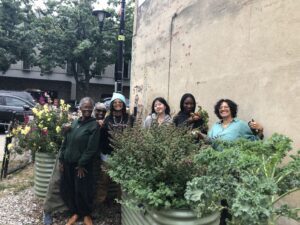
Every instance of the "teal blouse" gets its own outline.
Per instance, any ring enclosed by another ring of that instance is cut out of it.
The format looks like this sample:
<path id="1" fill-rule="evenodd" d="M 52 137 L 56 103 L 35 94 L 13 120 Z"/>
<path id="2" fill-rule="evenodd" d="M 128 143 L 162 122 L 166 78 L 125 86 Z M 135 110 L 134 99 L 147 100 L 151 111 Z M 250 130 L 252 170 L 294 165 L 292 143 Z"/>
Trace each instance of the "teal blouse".
<path id="1" fill-rule="evenodd" d="M 219 140 L 232 141 L 236 140 L 240 138 L 243 138 L 251 140 L 260 140 L 257 136 L 253 134 L 250 128 L 246 122 L 237 118 L 234 118 L 230 124 L 225 128 L 223 128 L 222 123 L 222 121 L 216 122 L 213 126 L 208 132 L 208 136 L 211 141 L 218 139 Z"/>

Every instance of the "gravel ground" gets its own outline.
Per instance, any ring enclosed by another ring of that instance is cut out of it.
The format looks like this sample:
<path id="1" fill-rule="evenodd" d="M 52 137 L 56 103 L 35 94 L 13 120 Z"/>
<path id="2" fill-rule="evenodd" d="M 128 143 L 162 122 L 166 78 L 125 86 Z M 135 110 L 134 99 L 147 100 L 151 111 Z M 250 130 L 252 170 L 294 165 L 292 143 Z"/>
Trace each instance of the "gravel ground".
<path id="1" fill-rule="evenodd" d="M 18 193 L 19 194 L 10 193 L 0 198 L 0 225 L 42 225 L 42 200 L 38 199 L 34 196 L 34 192 L 32 187 L 29 188 Z M 93 213 L 93 217 L 94 225 L 120 225 L 121 221 L 120 206 L 115 203 L 110 206 L 104 205 Z M 56 214 L 54 216 L 53 225 L 65 225 L 68 218 L 67 214 Z M 75 224 L 78 225 L 83 225 L 82 221 L 80 221 Z"/>
<path id="2" fill-rule="evenodd" d="M 32 166 L 30 166 L 23 171 L 15 175 L 11 175 L 7 179 L 3 179 L 0 183 L 0 225 L 43 225 L 42 218 L 42 211 L 43 201 L 35 197 L 31 179 L 25 180 L 32 175 Z M 110 205 L 104 204 L 96 209 L 92 216 L 94 225 L 121 225 L 121 213 L 120 204 L 114 203 Z M 56 214 L 54 216 L 53 225 L 65 225 L 68 218 L 68 214 Z M 83 225 L 83 221 L 78 221 L 80 222 L 74 223 L 77 225 Z M 20 180 L 22 184 L 27 183 L 29 184 L 26 186 L 20 186 Z"/>

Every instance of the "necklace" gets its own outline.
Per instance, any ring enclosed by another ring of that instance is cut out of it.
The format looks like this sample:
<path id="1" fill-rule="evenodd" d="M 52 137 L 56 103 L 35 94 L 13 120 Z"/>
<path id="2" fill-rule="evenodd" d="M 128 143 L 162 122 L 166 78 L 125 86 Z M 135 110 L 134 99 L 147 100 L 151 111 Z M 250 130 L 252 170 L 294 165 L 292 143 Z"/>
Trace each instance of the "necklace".
<path id="1" fill-rule="evenodd" d="M 119 125 L 120 123 L 121 125 L 123 121 L 123 117 L 122 115 L 119 123 L 117 123 L 116 118 L 117 117 L 113 116 L 113 120 L 114 124 Z"/>

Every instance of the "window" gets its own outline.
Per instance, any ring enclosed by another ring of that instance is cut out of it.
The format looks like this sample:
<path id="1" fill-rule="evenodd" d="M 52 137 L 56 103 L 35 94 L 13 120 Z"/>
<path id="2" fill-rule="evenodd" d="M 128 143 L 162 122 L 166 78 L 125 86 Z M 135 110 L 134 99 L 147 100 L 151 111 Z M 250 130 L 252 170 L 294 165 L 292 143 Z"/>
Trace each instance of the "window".
<path id="1" fill-rule="evenodd" d="M 13 97 L 5 97 L 6 104 L 7 106 L 22 107 L 27 104 L 23 101 Z"/>

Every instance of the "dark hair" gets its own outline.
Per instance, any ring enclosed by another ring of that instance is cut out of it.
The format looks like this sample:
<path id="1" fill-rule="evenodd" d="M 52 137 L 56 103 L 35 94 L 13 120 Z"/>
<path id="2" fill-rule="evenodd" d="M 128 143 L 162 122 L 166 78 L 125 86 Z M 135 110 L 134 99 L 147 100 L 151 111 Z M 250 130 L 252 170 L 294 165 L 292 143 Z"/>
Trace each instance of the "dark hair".
<path id="1" fill-rule="evenodd" d="M 166 106 L 165 113 L 166 114 L 170 115 L 170 108 L 167 102 L 164 98 L 160 97 L 158 97 L 154 99 L 152 103 L 152 108 L 151 106 L 152 113 L 155 113 L 154 106 L 155 102 L 158 101 L 165 105 Z"/>
<path id="2" fill-rule="evenodd" d="M 192 94 L 188 93 L 187 93 L 183 95 L 180 101 L 180 108 L 181 112 L 184 112 L 184 101 L 188 98 L 190 97 L 194 103 L 194 106 L 192 110 L 194 113 L 196 106 L 196 102 L 195 98 Z"/>
<path id="3" fill-rule="evenodd" d="M 238 106 L 236 103 L 229 99 L 220 99 L 216 104 L 214 108 L 214 111 L 216 115 L 219 119 L 223 119 L 222 118 L 219 112 L 220 107 L 223 102 L 226 102 L 228 104 L 232 117 L 235 118 L 237 116 Z"/>
<path id="4" fill-rule="evenodd" d="M 113 103 L 116 99 L 113 101 L 111 101 L 110 106 L 110 111 L 111 113 L 115 111 L 115 109 L 113 107 Z M 126 105 L 122 100 L 123 105 L 122 112 L 122 114 L 126 114 Z"/>

